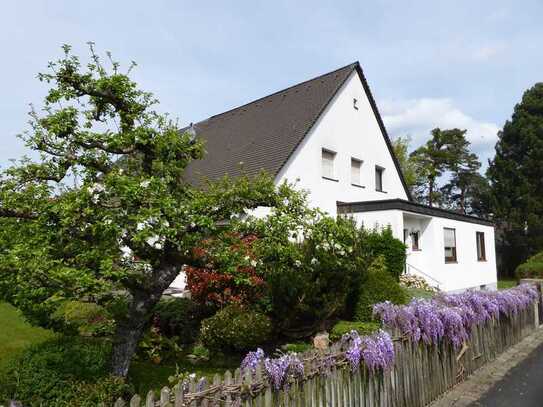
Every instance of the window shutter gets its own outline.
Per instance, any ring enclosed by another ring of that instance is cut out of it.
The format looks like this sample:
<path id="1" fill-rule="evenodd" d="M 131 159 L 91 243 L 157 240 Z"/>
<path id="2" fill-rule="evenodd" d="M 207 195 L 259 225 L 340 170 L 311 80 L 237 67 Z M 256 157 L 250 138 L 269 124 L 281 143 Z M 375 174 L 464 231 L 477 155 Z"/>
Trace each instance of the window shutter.
<path id="1" fill-rule="evenodd" d="M 334 178 L 334 162 L 335 154 L 331 152 L 326 150 L 322 150 L 322 176 L 328 178 Z"/>
<path id="2" fill-rule="evenodd" d="M 361 161 L 355 159 L 351 159 L 351 183 L 357 185 L 361 185 Z"/>

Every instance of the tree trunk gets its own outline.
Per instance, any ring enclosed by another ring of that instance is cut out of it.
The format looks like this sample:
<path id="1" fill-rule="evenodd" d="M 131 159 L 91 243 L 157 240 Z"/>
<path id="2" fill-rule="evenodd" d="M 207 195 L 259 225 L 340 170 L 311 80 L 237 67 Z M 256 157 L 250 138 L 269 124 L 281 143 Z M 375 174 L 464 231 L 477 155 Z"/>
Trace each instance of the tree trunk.
<path id="1" fill-rule="evenodd" d="M 164 291 L 181 271 L 181 267 L 177 266 L 171 266 L 154 273 L 154 281 L 149 285 L 153 288 L 132 290 L 130 291 L 131 295 L 128 306 L 128 310 L 124 318 L 117 321 L 117 324 L 111 359 L 111 365 L 112 373 L 123 378 L 127 376 L 132 357 L 136 351 L 139 342 L 148 323 L 152 311 L 161 298 Z"/>

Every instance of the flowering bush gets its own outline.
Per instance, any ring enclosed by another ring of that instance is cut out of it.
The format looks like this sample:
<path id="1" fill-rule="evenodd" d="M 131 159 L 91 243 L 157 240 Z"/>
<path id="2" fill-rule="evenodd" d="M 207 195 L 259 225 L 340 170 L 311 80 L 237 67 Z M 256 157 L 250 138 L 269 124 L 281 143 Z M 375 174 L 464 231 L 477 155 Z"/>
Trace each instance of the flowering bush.
<path id="1" fill-rule="evenodd" d="M 354 371 L 358 369 L 362 360 L 372 373 L 379 369 L 385 370 L 390 367 L 394 360 L 394 348 L 390 335 L 384 331 L 380 330 L 374 335 L 360 337 L 358 333 L 354 330 L 343 336 L 342 341 L 349 343 L 345 356 L 349 363 L 352 371 Z"/>
<path id="2" fill-rule="evenodd" d="M 459 294 L 441 294 L 430 300 L 415 299 L 405 306 L 398 306 L 388 302 L 381 303 L 374 306 L 374 312 L 387 326 L 398 329 L 401 334 L 415 342 L 422 341 L 427 344 L 436 344 L 442 339 L 448 340 L 457 348 L 461 346 L 463 342 L 467 340 L 472 327 L 498 317 L 500 315 L 511 316 L 525 309 L 536 301 L 539 295 L 534 285 L 525 284 L 508 290 L 498 291 L 469 291 Z"/>
<path id="3" fill-rule="evenodd" d="M 194 250 L 194 256 L 200 260 L 203 266 L 199 267 L 188 266 L 184 270 L 187 276 L 187 285 L 193 300 L 202 304 L 214 306 L 220 308 L 232 303 L 246 305 L 254 303 L 264 295 L 265 282 L 256 270 L 257 262 L 253 253 L 252 245 L 257 238 L 255 235 L 240 236 L 234 233 L 230 238 L 226 238 L 221 241 L 213 240 L 204 241 L 202 246 Z M 223 250 L 226 246 L 230 250 Z"/>
<path id="4" fill-rule="evenodd" d="M 427 291 L 431 292 L 435 292 L 439 291 L 437 288 L 430 285 L 428 283 L 424 278 L 416 275 L 410 274 L 401 274 L 399 278 L 400 285 L 406 288 L 413 288 Z"/>

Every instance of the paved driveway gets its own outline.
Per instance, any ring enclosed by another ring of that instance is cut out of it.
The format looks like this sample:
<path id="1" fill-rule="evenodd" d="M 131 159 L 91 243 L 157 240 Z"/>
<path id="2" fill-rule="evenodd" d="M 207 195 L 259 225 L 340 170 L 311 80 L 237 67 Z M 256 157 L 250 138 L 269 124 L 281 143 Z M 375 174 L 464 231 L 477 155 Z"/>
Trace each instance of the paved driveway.
<path id="1" fill-rule="evenodd" d="M 430 407 L 503 407 L 543 407 L 543 327 L 541 327 L 520 342 L 503 353 L 495 360 L 480 368 L 464 382 L 459 384 L 433 403 Z"/>
<path id="2" fill-rule="evenodd" d="M 543 406 L 543 345 L 539 345 L 536 349 L 531 352 L 526 359 L 510 370 L 506 374 L 503 378 L 492 386 L 478 401 L 474 402 L 471 406 L 498 407 L 511 407 L 515 406 L 530 407 L 539 407 Z"/>

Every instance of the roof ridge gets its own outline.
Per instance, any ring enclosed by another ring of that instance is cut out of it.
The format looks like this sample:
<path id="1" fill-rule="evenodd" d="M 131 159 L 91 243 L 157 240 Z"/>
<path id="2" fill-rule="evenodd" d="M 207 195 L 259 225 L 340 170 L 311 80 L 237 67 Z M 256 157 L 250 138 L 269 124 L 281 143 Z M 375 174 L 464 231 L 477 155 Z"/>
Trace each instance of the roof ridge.
<path id="1" fill-rule="evenodd" d="M 289 90 L 296 87 L 319 79 L 324 77 L 335 73 L 350 67 L 352 67 L 353 70 L 360 65 L 358 60 L 354 62 L 329 72 L 325 73 L 304 81 L 297 83 L 264 96 L 228 110 L 211 116 L 196 123 L 195 124 L 201 123 L 243 108 L 268 98 Z"/>

